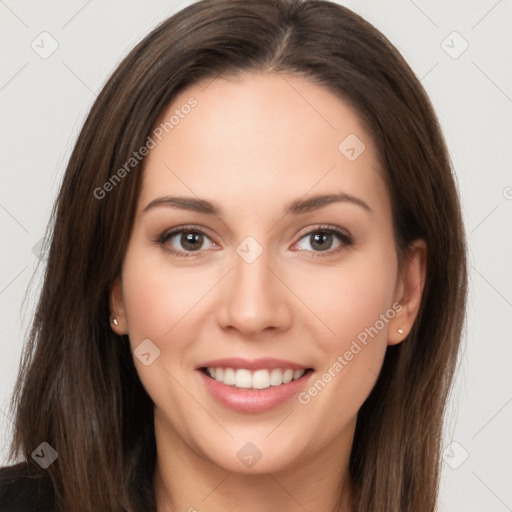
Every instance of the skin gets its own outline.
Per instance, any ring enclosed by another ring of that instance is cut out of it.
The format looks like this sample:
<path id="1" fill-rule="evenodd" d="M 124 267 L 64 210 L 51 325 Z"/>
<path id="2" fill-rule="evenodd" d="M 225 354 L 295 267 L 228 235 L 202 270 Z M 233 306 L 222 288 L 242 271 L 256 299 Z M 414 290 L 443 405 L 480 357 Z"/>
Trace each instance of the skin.
<path id="1" fill-rule="evenodd" d="M 196 510 L 266 512 L 270 510 L 323 512 L 336 509 L 339 483 L 343 484 L 342 511 L 351 511 L 348 466 L 357 413 L 375 383 L 388 345 L 399 343 L 406 337 L 418 312 L 425 274 L 425 243 L 415 241 L 400 268 L 395 246 L 390 200 L 374 143 L 354 109 L 322 87 L 296 75 L 247 74 L 195 84 L 180 93 L 162 115 L 163 121 L 192 96 L 199 102 L 151 151 L 144 163 L 143 187 L 121 275 L 112 286 L 111 304 L 119 325 L 111 327 L 119 334 L 128 334 L 133 350 L 147 338 L 159 348 L 161 354 L 148 367 L 133 357 L 141 381 L 154 402 L 158 461 L 154 485 L 159 512 Z M 351 345 L 358 335 L 373 324 L 397 302 L 402 308 L 354 358 L 305 406 L 294 397 L 272 410 L 261 413 L 239 413 L 220 405 L 209 393 L 195 368 L 200 362 L 225 357 L 273 357 L 301 363 L 315 370 L 308 383 L 314 383 Z M 284 209 L 292 200 L 342 192 L 363 200 L 372 211 L 350 202 L 337 202 L 307 213 L 282 215 Z M 152 201 L 166 195 L 199 197 L 216 203 L 222 210 L 221 217 L 163 206 L 143 210 Z M 166 230 L 187 224 L 202 229 L 207 235 L 187 257 L 172 255 L 164 247 L 185 251 L 179 235 L 160 245 L 156 240 Z M 351 233 L 353 245 L 345 245 L 334 235 L 320 250 L 308 234 L 326 223 Z M 349 161 L 337 146 L 350 134 L 355 134 L 367 147 L 355 161 Z M 262 254 L 249 265 L 235 250 L 247 236 L 252 236 L 262 248 Z M 248 469 L 236 454 L 249 441 L 261 451 L 262 459 Z"/>

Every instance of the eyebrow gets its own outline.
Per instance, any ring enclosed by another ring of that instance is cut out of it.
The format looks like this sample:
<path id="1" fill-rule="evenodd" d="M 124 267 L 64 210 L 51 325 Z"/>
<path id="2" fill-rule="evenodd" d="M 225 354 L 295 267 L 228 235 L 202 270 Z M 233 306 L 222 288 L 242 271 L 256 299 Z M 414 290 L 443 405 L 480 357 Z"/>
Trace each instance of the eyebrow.
<path id="1" fill-rule="evenodd" d="M 298 215 L 314 211 L 334 203 L 347 203 L 357 205 L 366 211 L 371 214 L 372 210 L 368 204 L 361 199 L 346 193 L 338 193 L 340 194 L 319 195 L 304 199 L 295 200 L 285 207 L 284 212 L 285 215 L 290 214 Z M 158 207 L 167 207 L 185 210 L 222 217 L 222 209 L 213 202 L 199 198 L 179 196 L 163 196 L 153 200 L 144 208 L 143 213 Z"/>

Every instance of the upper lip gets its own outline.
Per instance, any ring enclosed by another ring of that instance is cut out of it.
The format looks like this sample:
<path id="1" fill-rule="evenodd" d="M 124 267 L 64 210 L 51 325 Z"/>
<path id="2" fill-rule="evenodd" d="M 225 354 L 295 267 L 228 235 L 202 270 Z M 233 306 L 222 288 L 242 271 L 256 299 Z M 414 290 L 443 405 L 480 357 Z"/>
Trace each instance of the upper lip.
<path id="1" fill-rule="evenodd" d="M 196 369 L 209 368 L 207 367 L 218 368 L 246 369 L 250 370 L 267 369 L 272 369 L 279 368 L 284 370 L 289 369 L 298 370 L 311 368 L 309 366 L 285 360 L 272 358 L 261 358 L 250 360 L 239 358 L 223 358 L 203 362 L 196 366 Z"/>

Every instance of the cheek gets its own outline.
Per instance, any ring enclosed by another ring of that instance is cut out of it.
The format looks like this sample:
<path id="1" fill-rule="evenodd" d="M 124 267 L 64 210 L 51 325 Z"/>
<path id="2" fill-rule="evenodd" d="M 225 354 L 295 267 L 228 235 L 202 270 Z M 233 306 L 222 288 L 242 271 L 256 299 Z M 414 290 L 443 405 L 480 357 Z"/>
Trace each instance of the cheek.
<path id="1" fill-rule="evenodd" d="M 128 251 L 123 270 L 123 297 L 128 328 L 132 345 L 145 338 L 153 339 L 162 349 L 166 340 L 173 338 L 173 345 L 180 342 L 173 335 L 173 331 L 178 330 L 182 319 L 186 322 L 186 316 L 208 289 L 208 276 L 201 276 L 199 272 L 194 274 L 194 279 L 190 279 L 190 272 L 181 272 L 179 268 L 173 268 L 165 262 L 166 255 L 153 250 L 141 250 L 134 248 Z"/>
<path id="2" fill-rule="evenodd" d="M 173 311 L 171 286 L 164 286 L 162 278 L 156 282 L 150 272 L 133 270 L 129 266 L 124 278 L 123 288 L 126 317 L 131 343 L 135 345 L 143 339 L 160 340 L 173 325 L 174 319 L 169 313 Z M 169 304 L 168 309 L 164 311 L 163 304 Z"/>
<path id="3" fill-rule="evenodd" d="M 330 268 L 303 276 L 306 278 L 295 280 L 297 293 L 322 322 L 317 322 L 322 329 L 322 338 L 330 350 L 340 349 L 366 329 L 377 323 L 385 338 L 387 322 L 383 327 L 379 319 L 392 305 L 396 279 L 396 261 L 392 258 L 379 258 L 376 254 L 359 255 L 349 258 L 336 269 Z"/>
<path id="4" fill-rule="evenodd" d="M 183 423 L 190 401 L 176 380 L 181 380 L 181 371 L 192 366 L 190 351 L 196 337 L 197 322 L 193 322 L 194 307 L 211 286 L 206 277 L 190 280 L 190 275 L 165 263 L 166 255 L 159 255 L 156 251 L 132 246 L 128 251 L 123 268 L 123 297 L 127 324 L 132 352 L 144 340 L 148 339 L 158 347 L 158 357 L 147 366 L 141 363 L 134 353 L 134 361 L 141 382 L 157 407 L 165 410 L 172 402 L 174 410 L 175 424 Z"/>
<path id="5" fill-rule="evenodd" d="M 387 323 L 383 324 L 378 320 L 391 307 L 395 281 L 393 272 L 383 272 L 377 268 L 366 268 L 360 272 L 351 272 L 341 284 L 343 290 L 336 305 L 336 309 L 332 308 L 330 313 L 336 324 L 336 331 L 344 337 L 354 339 L 377 323 L 379 329 L 385 337 Z"/>
<path id="6" fill-rule="evenodd" d="M 321 380 L 304 398 L 304 403 L 321 392 L 323 398 L 315 399 L 317 406 L 324 404 L 327 410 L 331 403 L 345 403 L 347 413 L 355 413 L 372 389 L 380 370 L 387 347 L 388 323 L 396 314 L 393 304 L 393 299 L 397 268 L 396 258 L 383 256 L 375 251 L 371 254 L 359 254 L 352 259 L 347 258 L 346 263 L 335 272 L 329 270 L 324 276 L 316 275 L 314 281 L 310 279 L 301 293 L 308 294 L 308 302 L 314 305 L 314 311 L 323 322 L 317 322 L 317 344 L 324 356 L 316 378 Z M 329 389 L 324 392 L 324 387 Z"/>

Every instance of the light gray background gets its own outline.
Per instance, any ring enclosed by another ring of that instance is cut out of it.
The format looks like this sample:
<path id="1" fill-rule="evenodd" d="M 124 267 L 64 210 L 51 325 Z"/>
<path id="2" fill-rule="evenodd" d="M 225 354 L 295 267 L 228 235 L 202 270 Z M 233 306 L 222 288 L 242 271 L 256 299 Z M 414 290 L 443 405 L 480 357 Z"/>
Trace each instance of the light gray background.
<path id="1" fill-rule="evenodd" d="M 400 50 L 426 88 L 439 115 L 458 178 L 468 236 L 470 259 L 470 292 L 465 345 L 447 419 L 440 511 L 445 512 L 499 512 L 512 510 L 511 469 L 512 379 L 510 374 L 512 298 L 511 276 L 512 146 L 512 18 L 511 0 L 454 1 L 388 0 L 341 1 L 378 27 Z M 99 90 L 124 55 L 159 22 L 189 3 L 158 0 L 102 1 L 58 1 L 0 0 L 1 75 L 0 80 L 1 138 L 0 240 L 2 244 L 0 274 L 0 440 L 0 465 L 7 462 L 7 441 L 13 429 L 8 404 L 17 371 L 23 342 L 40 281 L 41 269 L 35 275 L 39 242 L 42 237 L 65 166 L 80 127 Z M 30 45 L 49 48 L 50 40 L 39 34 L 46 30 L 58 43 L 57 51 L 44 60 Z M 24 317 L 21 304 L 33 275 L 33 289 L 27 296 Z M 465 47 L 464 39 L 470 47 L 457 58 L 453 58 Z"/>

